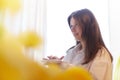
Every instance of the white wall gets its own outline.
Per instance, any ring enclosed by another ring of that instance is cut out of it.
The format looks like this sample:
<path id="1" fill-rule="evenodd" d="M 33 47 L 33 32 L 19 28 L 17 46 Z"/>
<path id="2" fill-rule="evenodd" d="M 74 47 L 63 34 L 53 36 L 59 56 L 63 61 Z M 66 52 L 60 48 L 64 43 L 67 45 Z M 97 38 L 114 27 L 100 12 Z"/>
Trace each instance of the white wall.
<path id="1" fill-rule="evenodd" d="M 118 0 L 110 0 L 110 40 L 111 50 L 113 54 L 113 55 L 117 56 L 120 55 L 120 5 Z"/>
<path id="2" fill-rule="evenodd" d="M 119 0 L 110 0 L 110 8 L 109 6 L 110 12 L 110 18 L 109 16 L 110 24 L 109 22 L 110 26 L 110 46 L 111 48 L 110 49 L 112 53 L 114 60 L 114 67 L 115 69 L 116 61 L 120 55 L 120 7 Z"/>

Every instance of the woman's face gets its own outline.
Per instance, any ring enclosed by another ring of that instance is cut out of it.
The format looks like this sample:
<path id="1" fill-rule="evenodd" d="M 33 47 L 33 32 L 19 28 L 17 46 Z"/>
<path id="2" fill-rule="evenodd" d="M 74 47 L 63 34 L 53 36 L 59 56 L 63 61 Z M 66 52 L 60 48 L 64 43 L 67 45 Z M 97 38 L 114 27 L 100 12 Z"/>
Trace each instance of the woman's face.
<path id="1" fill-rule="evenodd" d="M 76 22 L 76 20 L 72 17 L 70 21 L 70 26 L 72 33 L 76 40 L 77 41 L 81 41 L 81 37 L 82 31 L 80 25 L 79 26 L 78 22 Z"/>

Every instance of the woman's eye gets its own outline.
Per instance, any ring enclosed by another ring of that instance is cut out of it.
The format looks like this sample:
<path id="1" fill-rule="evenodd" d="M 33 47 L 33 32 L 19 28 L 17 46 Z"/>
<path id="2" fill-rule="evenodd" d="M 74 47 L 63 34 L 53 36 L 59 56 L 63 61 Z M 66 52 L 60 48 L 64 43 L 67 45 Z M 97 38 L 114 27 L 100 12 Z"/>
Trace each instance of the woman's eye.
<path id="1" fill-rule="evenodd" d="M 78 24 L 74 24 L 76 25 L 70 25 L 70 28 L 74 27 L 78 27 Z"/>

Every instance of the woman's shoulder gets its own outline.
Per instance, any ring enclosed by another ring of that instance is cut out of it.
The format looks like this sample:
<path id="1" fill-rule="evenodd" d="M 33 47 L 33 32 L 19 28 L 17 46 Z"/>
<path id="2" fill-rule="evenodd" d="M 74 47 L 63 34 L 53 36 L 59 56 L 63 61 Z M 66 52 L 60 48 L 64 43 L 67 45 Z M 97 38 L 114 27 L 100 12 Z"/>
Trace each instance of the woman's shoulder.
<path id="1" fill-rule="evenodd" d="M 99 49 L 95 58 L 95 59 L 105 61 L 109 62 L 107 61 L 111 61 L 111 58 L 109 53 L 106 48 L 102 47 L 103 48 Z"/>
<path id="2" fill-rule="evenodd" d="M 102 47 L 102 48 L 98 50 L 97 54 L 93 61 L 91 62 L 90 71 L 95 78 L 95 80 L 104 80 L 102 79 L 107 80 L 111 80 L 112 78 L 111 79 L 112 73 L 112 69 L 113 67 L 109 53 L 106 48 Z"/>

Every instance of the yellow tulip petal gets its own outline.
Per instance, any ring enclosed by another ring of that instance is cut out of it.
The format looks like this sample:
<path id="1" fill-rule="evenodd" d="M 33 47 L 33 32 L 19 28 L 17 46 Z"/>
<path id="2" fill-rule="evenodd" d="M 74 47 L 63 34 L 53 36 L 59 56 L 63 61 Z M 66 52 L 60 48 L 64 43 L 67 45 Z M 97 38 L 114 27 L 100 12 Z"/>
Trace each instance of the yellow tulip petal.
<path id="1" fill-rule="evenodd" d="M 20 10 L 21 6 L 21 0 L 0 0 L 0 9 L 1 11 L 5 11 L 6 9 L 10 10 L 10 11 L 12 14 L 18 12 Z"/>
<path id="2" fill-rule="evenodd" d="M 4 26 L 2 25 L 4 24 L 0 24 L 0 40 L 2 38 L 6 31 Z"/>
<path id="3" fill-rule="evenodd" d="M 48 74 L 44 67 L 39 64 L 36 62 L 30 59 L 23 55 L 23 45 L 21 45 L 19 41 L 11 34 L 7 32 L 2 31 L 4 29 L 1 29 L 2 32 L 2 37 L 0 39 L 0 80 L 48 80 Z"/>
<path id="4" fill-rule="evenodd" d="M 8 5 L 8 9 L 12 12 L 10 13 L 15 13 L 19 11 L 21 7 L 21 3 L 20 0 L 8 0 L 7 7 Z"/>
<path id="5" fill-rule="evenodd" d="M 57 76 L 56 79 L 57 80 L 93 80 L 92 77 L 89 72 L 84 69 L 80 67 L 72 67 L 68 69 L 62 74 Z"/>
<path id="6" fill-rule="evenodd" d="M 18 39 L 24 46 L 28 48 L 31 47 L 35 47 L 39 45 L 42 45 L 43 39 L 42 41 L 42 37 L 35 32 L 33 31 L 28 31 L 21 33 L 18 37 Z"/>
<path id="7" fill-rule="evenodd" d="M 0 10 L 3 10 L 7 8 L 7 0 L 0 0 Z"/>
<path id="8" fill-rule="evenodd" d="M 120 80 L 120 56 L 117 61 L 117 62 L 114 74 L 114 80 Z"/>

